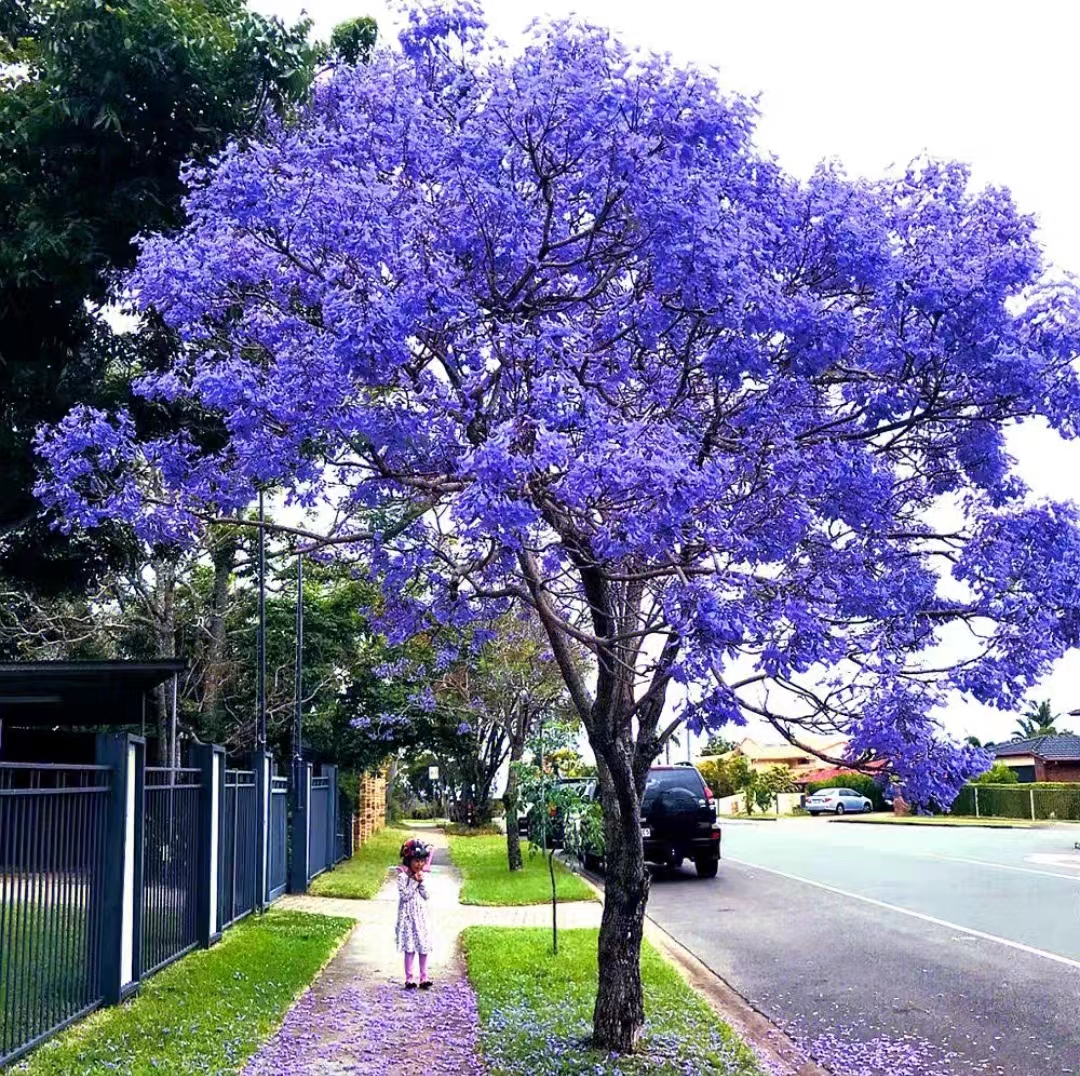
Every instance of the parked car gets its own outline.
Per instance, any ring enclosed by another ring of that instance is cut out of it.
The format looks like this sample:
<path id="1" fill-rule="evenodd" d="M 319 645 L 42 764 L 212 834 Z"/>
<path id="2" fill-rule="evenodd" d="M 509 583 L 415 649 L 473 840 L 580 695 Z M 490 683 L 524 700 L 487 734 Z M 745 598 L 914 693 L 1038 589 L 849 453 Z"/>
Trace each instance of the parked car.
<path id="1" fill-rule="evenodd" d="M 685 764 L 672 766 L 654 766 L 649 770 L 641 806 L 641 827 L 644 855 L 647 862 L 678 869 L 687 858 L 693 860 L 699 877 L 712 878 L 716 876 L 721 855 L 721 833 L 711 790 L 695 767 Z M 600 865 L 599 855 L 586 853 L 584 857 L 586 866 Z M 599 795 L 595 784 L 590 794 Z"/>
<path id="2" fill-rule="evenodd" d="M 822 789 L 805 798 L 805 810 L 812 815 L 829 812 L 839 815 L 846 813 L 865 813 L 874 810 L 872 800 L 849 788 L 834 788 Z"/>

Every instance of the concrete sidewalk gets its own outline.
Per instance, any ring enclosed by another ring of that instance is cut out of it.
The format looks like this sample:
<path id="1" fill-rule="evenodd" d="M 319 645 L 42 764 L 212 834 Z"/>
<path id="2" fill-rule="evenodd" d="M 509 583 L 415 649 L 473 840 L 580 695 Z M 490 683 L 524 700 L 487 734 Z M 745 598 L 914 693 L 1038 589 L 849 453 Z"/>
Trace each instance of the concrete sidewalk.
<path id="1" fill-rule="evenodd" d="M 428 969 L 435 986 L 430 992 L 405 991 L 402 955 L 396 951 L 394 934 L 398 899 L 396 877 L 391 874 L 374 900 L 348 900 L 310 896 L 285 896 L 277 907 L 356 919 L 358 925 L 312 986 L 300 997 L 279 1030 L 246 1065 L 243 1076 L 336 1076 L 342 1074 L 424 1073 L 433 1076 L 478 1076 L 484 1072 L 478 1049 L 479 1024 L 474 994 L 466 976 L 458 944 L 461 931 L 471 925 L 551 927 L 550 905 L 488 908 L 460 904 L 461 878 L 449 861 L 445 835 L 425 830 L 420 836 L 437 849 L 428 879 L 428 914 L 434 946 Z M 594 902 L 559 904 L 559 928 L 600 926 L 601 906 Z"/>

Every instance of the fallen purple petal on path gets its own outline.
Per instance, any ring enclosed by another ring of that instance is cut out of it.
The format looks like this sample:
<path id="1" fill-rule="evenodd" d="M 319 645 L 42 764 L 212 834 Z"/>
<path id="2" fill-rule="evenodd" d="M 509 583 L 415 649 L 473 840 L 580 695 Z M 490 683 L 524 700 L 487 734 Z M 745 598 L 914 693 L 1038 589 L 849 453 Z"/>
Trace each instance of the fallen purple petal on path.
<path id="1" fill-rule="evenodd" d="M 307 990 L 290 1012 L 279 1030 L 246 1065 L 242 1076 L 307 1076 L 340 1073 L 363 1074 L 396 1071 L 395 1061 L 432 1075 L 481 1076 L 485 1071 L 478 1058 L 477 1039 L 478 1019 L 475 996 L 467 981 L 450 981 L 427 993 L 405 992 L 398 983 L 354 982 L 329 991 Z"/>

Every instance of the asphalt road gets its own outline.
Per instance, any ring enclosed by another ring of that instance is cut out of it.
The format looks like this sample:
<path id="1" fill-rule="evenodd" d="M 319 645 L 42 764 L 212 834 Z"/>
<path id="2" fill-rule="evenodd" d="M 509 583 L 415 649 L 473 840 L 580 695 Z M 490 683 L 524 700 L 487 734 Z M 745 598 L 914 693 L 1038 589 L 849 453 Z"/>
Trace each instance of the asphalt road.
<path id="1" fill-rule="evenodd" d="M 1004 830 L 903 827 L 815 819 L 735 824 L 724 826 L 724 860 L 717 880 L 698 880 L 691 869 L 655 876 L 648 909 L 652 918 L 803 1045 L 813 1057 L 840 1076 L 1062 1076 L 1080 1076 L 1080 853 L 1074 850 L 1080 829 Z"/>

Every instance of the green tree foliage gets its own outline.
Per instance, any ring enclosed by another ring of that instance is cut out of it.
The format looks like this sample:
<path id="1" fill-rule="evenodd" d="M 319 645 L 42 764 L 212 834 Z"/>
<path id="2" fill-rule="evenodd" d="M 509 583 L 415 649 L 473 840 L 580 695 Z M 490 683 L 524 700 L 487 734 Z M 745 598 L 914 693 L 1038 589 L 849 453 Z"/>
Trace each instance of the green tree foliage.
<path id="1" fill-rule="evenodd" d="M 118 272 L 133 264 L 137 234 L 171 230 L 182 221 L 180 166 L 218 152 L 228 140 L 254 132 L 269 109 L 284 115 L 306 94 L 322 50 L 309 41 L 306 20 L 291 26 L 251 11 L 243 0 L 6 0 L 0 12 L 0 188 L 0 474 L 0 571 L 44 588 L 80 587 L 99 574 L 107 560 L 129 554 L 116 531 L 68 542 L 37 519 L 31 442 L 38 423 L 56 421 L 76 403 L 109 403 L 126 394 L 131 377 L 160 363 L 172 344 L 152 325 L 134 333 L 116 334 L 101 316 Z M 373 38 L 374 26 L 343 31 L 341 46 L 360 59 Z"/>
<path id="2" fill-rule="evenodd" d="M 1055 736 L 1060 734 L 1054 724 L 1061 716 L 1052 711 L 1050 700 L 1046 699 L 1039 702 L 1032 700 L 1027 704 L 1029 708 L 1022 717 L 1017 720 L 1017 729 L 1013 735 L 1013 739 L 1024 739 L 1042 736 Z"/>
<path id="3" fill-rule="evenodd" d="M 735 748 L 736 744 L 720 734 L 711 734 L 707 741 L 703 753 L 706 755 L 721 755 L 726 754 Z"/>
<path id="4" fill-rule="evenodd" d="M 341 23 L 333 30 L 330 45 L 332 54 L 346 64 L 354 64 L 366 62 L 374 48 L 377 37 L 377 25 L 374 19 L 367 17 L 359 17 Z"/>
<path id="5" fill-rule="evenodd" d="M 985 785 L 1016 784 L 1019 780 L 1016 771 L 1001 761 L 994 763 L 991 768 L 972 782 L 974 784 Z"/>

